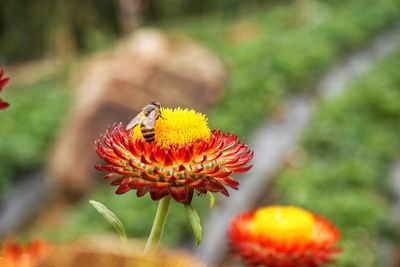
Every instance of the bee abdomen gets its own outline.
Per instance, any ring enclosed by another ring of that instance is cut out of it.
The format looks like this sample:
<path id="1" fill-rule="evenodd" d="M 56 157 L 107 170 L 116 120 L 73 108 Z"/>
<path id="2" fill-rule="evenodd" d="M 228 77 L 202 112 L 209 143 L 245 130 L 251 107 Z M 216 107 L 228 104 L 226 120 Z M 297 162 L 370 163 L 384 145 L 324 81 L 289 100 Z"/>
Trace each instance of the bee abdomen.
<path id="1" fill-rule="evenodd" d="M 153 142 L 155 140 L 155 136 L 154 131 L 153 133 L 145 134 L 143 134 L 143 136 L 146 142 Z"/>
<path id="2" fill-rule="evenodd" d="M 150 143 L 154 141 L 155 139 L 155 133 L 154 128 L 147 128 L 143 126 L 145 125 L 141 125 L 141 131 L 143 136 L 145 140 L 145 141 Z"/>

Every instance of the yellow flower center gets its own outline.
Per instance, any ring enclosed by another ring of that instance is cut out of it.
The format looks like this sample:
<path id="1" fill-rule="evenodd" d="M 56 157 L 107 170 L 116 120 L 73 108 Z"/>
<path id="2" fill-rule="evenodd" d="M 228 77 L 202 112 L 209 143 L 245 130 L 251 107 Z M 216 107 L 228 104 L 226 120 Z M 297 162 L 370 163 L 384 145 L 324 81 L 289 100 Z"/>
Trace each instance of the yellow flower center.
<path id="1" fill-rule="evenodd" d="M 314 218 L 311 213 L 301 208 L 293 207 L 272 206 L 270 207 L 262 208 L 256 211 L 253 222 L 253 234 L 257 236 L 267 237 L 275 241 L 288 243 L 295 242 L 303 243 L 310 240 L 312 237 L 314 229 Z"/>
<path id="2" fill-rule="evenodd" d="M 161 108 L 161 115 L 157 120 L 155 124 L 155 142 L 164 146 L 167 146 L 171 144 L 178 145 L 185 145 L 200 139 L 207 139 L 210 137 L 211 133 L 207 123 L 207 118 L 202 114 L 193 110 L 184 109 L 178 108 L 174 109 L 166 108 Z M 134 129 L 134 139 L 139 139 L 143 138 L 140 125 L 137 125 Z"/>

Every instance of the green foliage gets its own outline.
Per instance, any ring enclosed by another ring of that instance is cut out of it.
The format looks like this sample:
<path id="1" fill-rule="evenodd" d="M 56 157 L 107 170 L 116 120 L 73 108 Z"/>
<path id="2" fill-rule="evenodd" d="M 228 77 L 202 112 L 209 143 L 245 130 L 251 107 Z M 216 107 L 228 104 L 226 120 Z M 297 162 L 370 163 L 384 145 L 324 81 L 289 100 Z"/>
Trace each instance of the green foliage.
<path id="1" fill-rule="evenodd" d="M 248 134 L 266 113 L 273 113 L 279 110 L 282 101 L 288 94 L 301 92 L 312 91 L 316 81 L 321 75 L 340 54 L 347 53 L 363 44 L 375 33 L 391 23 L 398 17 L 400 9 L 397 2 L 392 0 L 380 1 L 369 0 L 365 1 L 341 1 L 334 4 L 324 1 L 304 1 L 304 7 L 296 4 L 271 6 L 268 12 L 260 12 L 255 15 L 233 21 L 229 19 L 208 18 L 204 21 L 197 20 L 193 23 L 181 22 L 171 30 L 178 32 L 184 31 L 213 49 L 225 60 L 229 68 L 230 78 L 227 86 L 228 92 L 226 97 L 213 113 L 210 119 L 211 125 L 224 130 L 234 131 L 240 135 Z M 246 37 L 246 32 L 254 33 Z M 309 14 L 304 17 L 302 13 Z"/>
<path id="2" fill-rule="evenodd" d="M 51 1 L 45 0 L 28 1 L 2 0 L 0 11 L 0 64 L 4 61 L 11 62 L 21 62 L 51 54 L 58 54 L 66 52 L 75 52 L 68 50 L 80 49 L 81 51 L 94 48 L 93 43 L 93 38 L 105 40 L 113 39 L 118 31 L 117 5 L 113 1 L 107 0 L 55 0 Z"/>
<path id="3" fill-rule="evenodd" d="M 342 233 L 342 240 L 341 245 L 344 251 L 336 266 L 377 266 L 380 261 L 379 241 L 383 238 L 384 229 L 390 226 L 390 217 L 389 194 L 387 184 L 388 171 L 400 148 L 399 132 L 400 126 L 400 75 L 397 71 L 400 67 L 400 52 L 382 63 L 350 88 L 349 92 L 344 96 L 323 105 L 320 109 L 303 142 L 308 161 L 301 168 L 284 170 L 277 180 L 275 189 L 286 203 L 303 206 L 329 218 L 337 224 Z"/>
<path id="4" fill-rule="evenodd" d="M 4 196 L 4 192 L 12 182 L 11 181 L 18 173 L 18 171 L 34 169 L 42 165 L 47 155 L 48 148 L 56 134 L 59 127 L 61 115 L 64 113 L 68 104 L 68 99 L 64 81 L 65 79 L 58 74 L 52 74 L 32 84 L 26 84 L 17 86 L 13 86 L 13 79 L 2 95 L 12 106 L 0 112 L 0 195 Z"/>

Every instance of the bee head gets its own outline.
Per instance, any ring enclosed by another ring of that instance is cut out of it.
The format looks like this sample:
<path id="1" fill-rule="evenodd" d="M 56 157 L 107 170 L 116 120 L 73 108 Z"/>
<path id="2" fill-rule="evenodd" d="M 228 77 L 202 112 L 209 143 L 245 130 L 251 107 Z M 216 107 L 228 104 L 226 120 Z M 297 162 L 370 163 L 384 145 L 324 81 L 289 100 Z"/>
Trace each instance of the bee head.
<path id="1" fill-rule="evenodd" d="M 160 103 L 156 101 L 153 101 L 149 104 L 156 106 L 159 110 L 161 108 L 161 104 Z"/>

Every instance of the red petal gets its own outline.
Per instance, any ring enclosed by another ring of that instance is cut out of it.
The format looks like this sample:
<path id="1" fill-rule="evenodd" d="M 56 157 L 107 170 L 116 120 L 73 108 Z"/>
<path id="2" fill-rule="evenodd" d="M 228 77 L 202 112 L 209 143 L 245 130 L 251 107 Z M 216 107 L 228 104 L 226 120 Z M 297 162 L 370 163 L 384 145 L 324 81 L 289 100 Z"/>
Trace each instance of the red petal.
<path id="1" fill-rule="evenodd" d="M 206 169 L 200 173 L 205 174 L 212 176 L 214 175 L 211 175 L 219 171 L 220 168 L 219 165 L 216 165 L 211 168 L 207 169 Z"/>
<path id="2" fill-rule="evenodd" d="M 131 189 L 139 189 L 143 187 L 149 187 L 151 184 L 151 182 L 144 180 L 140 178 L 131 178 L 128 184 Z"/>
<path id="3" fill-rule="evenodd" d="M 186 170 L 186 167 L 185 166 L 181 164 L 182 165 L 179 165 L 178 171 L 182 171 Z"/>
<path id="4" fill-rule="evenodd" d="M 111 185 L 114 186 L 119 185 L 124 181 L 125 177 L 121 177 L 121 178 L 116 179 L 111 182 Z"/>
<path id="5" fill-rule="evenodd" d="M 224 184 L 231 187 L 232 188 L 236 190 L 238 190 L 239 186 L 239 182 L 236 180 L 230 177 L 227 177 L 220 179 L 222 182 Z"/>
<path id="6" fill-rule="evenodd" d="M 193 160 L 194 163 L 199 164 L 204 163 L 207 159 L 207 155 L 206 154 L 202 154 L 204 155 L 199 159 L 197 159 Z"/>
<path id="7" fill-rule="evenodd" d="M 167 166 L 171 166 L 173 163 L 173 159 L 171 154 L 171 150 L 169 148 L 165 154 L 164 165 Z"/>
<path id="8" fill-rule="evenodd" d="M 188 185 L 192 188 L 202 187 L 205 184 L 207 183 L 207 179 L 203 178 L 202 179 L 198 179 Z"/>
<path id="9" fill-rule="evenodd" d="M 155 182 L 151 183 L 150 187 L 150 191 L 156 191 L 163 190 L 167 188 L 168 188 L 169 184 L 168 182 Z"/>
<path id="10" fill-rule="evenodd" d="M 190 172 L 195 173 L 201 173 L 202 172 L 204 168 L 202 167 L 197 168 L 192 170 L 190 170 Z"/>
<path id="11" fill-rule="evenodd" d="M 158 181 L 159 179 L 159 177 L 155 175 L 152 175 L 146 172 L 147 171 L 142 171 L 141 173 L 141 177 L 146 180 L 153 181 Z"/>
<path id="12" fill-rule="evenodd" d="M 147 160 L 145 156 L 142 154 L 141 157 L 140 161 L 142 162 L 140 163 L 147 164 L 151 164 L 151 162 Z"/>
<path id="13" fill-rule="evenodd" d="M 0 79 L 0 92 L 2 91 L 5 86 L 6 86 L 9 81 L 9 78 L 3 78 L 5 79 Z"/>
<path id="14" fill-rule="evenodd" d="M 178 177 L 177 177 L 173 175 L 168 177 L 167 178 L 167 182 L 169 183 L 173 183 L 178 180 Z"/>
<path id="15" fill-rule="evenodd" d="M 208 184 L 207 185 L 207 190 L 211 191 L 212 192 L 217 192 L 221 191 L 224 187 L 222 184 L 214 180 L 210 180 Z"/>
<path id="16" fill-rule="evenodd" d="M 0 101 L 0 110 L 5 109 L 9 107 L 9 103 L 5 102 L 1 100 Z"/>
<path id="17" fill-rule="evenodd" d="M 156 152 L 155 151 L 151 151 L 153 152 L 150 154 L 150 161 L 154 164 L 159 163 L 159 162 L 156 156 Z"/>
<path id="18" fill-rule="evenodd" d="M 191 194 L 189 187 L 185 186 L 170 186 L 169 188 L 169 192 L 172 198 L 173 198 L 178 202 L 182 203 L 186 202 L 189 198 L 192 199 L 188 196 Z M 193 195 L 193 192 L 192 193 Z"/>
<path id="19" fill-rule="evenodd" d="M 95 169 L 101 171 L 105 171 L 110 172 L 114 171 L 114 166 L 110 165 L 95 165 Z"/>
<path id="20" fill-rule="evenodd" d="M 130 189 L 128 185 L 126 184 L 121 184 L 118 188 L 115 193 L 118 194 L 123 194 L 129 191 Z"/>
<path id="21" fill-rule="evenodd" d="M 161 171 L 158 167 L 154 167 L 153 169 L 153 173 L 156 175 L 160 175 L 165 176 L 166 175 L 164 171 Z"/>
<path id="22" fill-rule="evenodd" d="M 138 197 L 142 197 L 143 196 L 148 192 L 149 192 L 150 188 L 149 185 L 148 187 L 144 187 L 138 188 L 136 194 Z"/>
<path id="23" fill-rule="evenodd" d="M 213 174 L 212 176 L 217 178 L 221 178 L 229 176 L 232 172 L 233 171 L 220 171 L 218 172 Z"/>
<path id="24" fill-rule="evenodd" d="M 138 163 L 135 162 L 135 158 L 134 160 L 133 158 L 129 160 L 129 165 L 135 169 L 140 170 L 144 170 L 144 168 L 140 166 L 140 165 L 139 161 Z"/>
<path id="25" fill-rule="evenodd" d="M 193 145 L 191 144 L 186 147 L 185 155 L 183 160 L 185 161 L 183 162 L 187 162 L 191 161 L 193 153 Z"/>
<path id="26" fill-rule="evenodd" d="M 119 157 L 125 160 L 129 160 L 130 157 L 129 156 L 126 150 L 119 146 L 115 144 L 112 144 L 112 148 L 115 154 Z"/>
<path id="27" fill-rule="evenodd" d="M 150 197 L 151 195 L 152 200 L 158 200 L 162 198 L 167 195 L 168 195 L 168 191 L 166 188 L 165 190 L 159 191 L 154 191 L 150 192 Z"/>
<path id="28" fill-rule="evenodd" d="M 179 179 L 176 181 L 175 182 L 176 185 L 187 185 L 193 182 L 193 178 L 189 177 L 187 177 L 183 179 Z"/>
<path id="29" fill-rule="evenodd" d="M 113 173 L 109 173 L 102 178 L 107 180 L 111 179 L 118 178 L 120 177 L 120 174 L 112 172 Z"/>
<path id="30" fill-rule="evenodd" d="M 252 168 L 252 165 L 250 165 L 246 167 L 236 168 L 232 168 L 232 170 L 231 168 L 232 172 L 237 173 L 242 173 L 247 171 Z"/>

